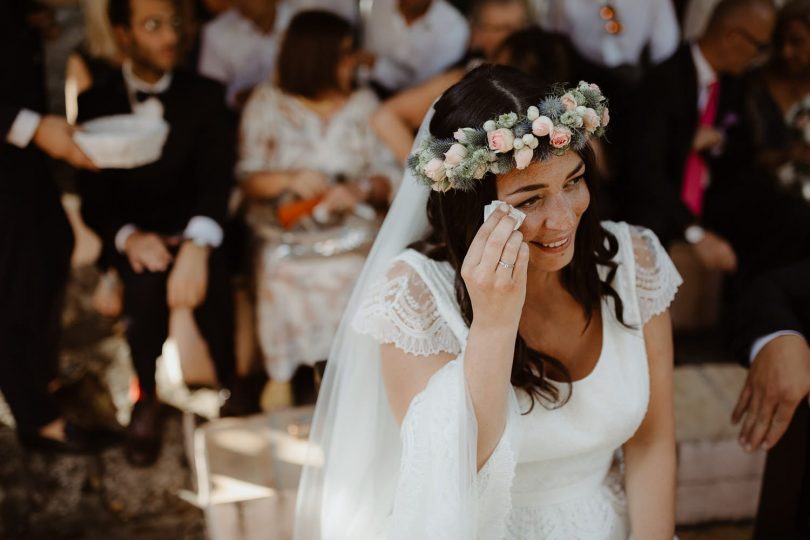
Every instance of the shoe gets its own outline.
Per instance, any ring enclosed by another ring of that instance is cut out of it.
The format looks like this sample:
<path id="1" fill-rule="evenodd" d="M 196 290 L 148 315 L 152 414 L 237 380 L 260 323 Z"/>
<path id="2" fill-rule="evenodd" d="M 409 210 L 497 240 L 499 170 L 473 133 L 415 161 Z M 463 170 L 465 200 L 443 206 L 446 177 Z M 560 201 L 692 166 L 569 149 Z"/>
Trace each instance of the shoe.
<path id="1" fill-rule="evenodd" d="M 119 441 L 114 433 L 86 430 L 67 420 L 64 427 L 65 435 L 65 441 L 43 436 L 36 432 L 18 432 L 18 439 L 25 450 L 49 453 L 76 454 L 93 454 Z"/>
<path id="2" fill-rule="evenodd" d="M 127 428 L 125 454 L 129 463 L 136 467 L 145 467 L 154 464 L 158 457 L 162 446 L 162 406 L 155 396 L 147 396 L 139 399 L 135 404 L 132 410 L 130 422 Z"/>

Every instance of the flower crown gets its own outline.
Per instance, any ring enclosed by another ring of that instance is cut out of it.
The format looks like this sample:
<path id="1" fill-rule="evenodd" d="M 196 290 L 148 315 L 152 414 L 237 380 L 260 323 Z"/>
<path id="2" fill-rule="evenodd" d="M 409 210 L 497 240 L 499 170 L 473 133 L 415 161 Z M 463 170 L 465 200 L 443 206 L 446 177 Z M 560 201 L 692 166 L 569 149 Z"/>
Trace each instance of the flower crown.
<path id="1" fill-rule="evenodd" d="M 533 159 L 546 159 L 552 155 L 561 155 L 569 148 L 582 149 L 591 136 L 602 137 L 609 120 L 607 101 L 598 86 L 581 81 L 576 88 L 558 89 L 535 106 L 529 107 L 524 117 L 512 112 L 501 115 L 484 123 L 481 128 L 462 128 L 454 132 L 452 139 L 428 137 L 408 160 L 408 166 L 416 178 L 436 191 L 446 192 L 451 189 L 470 190 L 489 172 L 503 174 L 515 168 L 525 169 Z"/>

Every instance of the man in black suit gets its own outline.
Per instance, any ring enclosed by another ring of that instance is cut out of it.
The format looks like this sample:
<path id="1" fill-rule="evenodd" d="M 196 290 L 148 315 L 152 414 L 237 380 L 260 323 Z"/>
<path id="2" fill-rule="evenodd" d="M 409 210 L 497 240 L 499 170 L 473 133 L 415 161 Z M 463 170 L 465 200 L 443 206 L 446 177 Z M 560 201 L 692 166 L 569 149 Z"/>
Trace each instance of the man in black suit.
<path id="1" fill-rule="evenodd" d="M 810 327 L 810 258 L 800 262 L 762 275 L 746 285 L 734 311 L 734 343 L 737 354 L 751 368 L 731 419 L 736 423 L 742 420 L 740 442 L 747 451 L 766 450 L 768 455 L 754 537 L 758 539 L 810 539 L 810 408 L 807 403 L 810 392 L 810 349 L 806 340 Z"/>
<path id="2" fill-rule="evenodd" d="M 45 115 L 45 92 L 41 39 L 37 31 L 28 26 L 26 16 L 31 4 L 22 1 L 5 3 L 0 15 L 0 61 L 7 76 L 0 77 L 0 255 L 0 388 L 14 416 L 21 442 L 26 446 L 62 450 L 86 450 L 79 428 L 63 420 L 48 388 L 57 376 L 58 362 L 58 340 L 63 293 L 68 275 L 73 239 L 69 224 L 61 206 L 59 192 L 49 172 L 47 155 L 79 167 L 94 167 L 72 140 L 72 127 L 61 117 Z"/>
<path id="3" fill-rule="evenodd" d="M 703 197 L 713 156 L 722 150 L 723 132 L 736 118 L 738 95 L 734 78 L 767 53 L 775 18 L 775 9 L 769 0 L 720 0 L 702 37 L 695 44 L 683 44 L 671 58 L 651 69 L 642 85 L 629 131 L 633 133 L 626 147 L 626 176 L 618 189 L 625 194 L 627 220 L 652 228 L 666 245 L 681 238 L 692 244 L 697 255 L 707 268 L 731 271 L 736 268 L 736 256 L 730 244 L 716 233 L 703 228 Z"/>
<path id="4" fill-rule="evenodd" d="M 232 297 L 221 245 L 233 170 L 235 146 L 235 123 L 224 103 L 224 88 L 218 83 L 175 68 L 178 54 L 180 20 L 173 0 L 111 0 L 108 13 L 118 41 L 126 57 L 121 74 L 79 96 L 80 121 L 122 113 L 161 114 L 171 128 L 160 159 L 143 167 L 83 174 L 80 178 L 84 219 L 102 238 L 122 279 L 124 288 L 124 314 L 127 325 L 127 336 L 140 387 L 140 398 L 135 402 L 128 431 L 127 456 L 134 465 L 148 465 L 156 459 L 160 449 L 161 433 L 154 375 L 155 364 L 168 333 L 169 309 L 190 309 L 212 356 L 220 384 L 230 386 L 235 363 L 234 356 Z"/>

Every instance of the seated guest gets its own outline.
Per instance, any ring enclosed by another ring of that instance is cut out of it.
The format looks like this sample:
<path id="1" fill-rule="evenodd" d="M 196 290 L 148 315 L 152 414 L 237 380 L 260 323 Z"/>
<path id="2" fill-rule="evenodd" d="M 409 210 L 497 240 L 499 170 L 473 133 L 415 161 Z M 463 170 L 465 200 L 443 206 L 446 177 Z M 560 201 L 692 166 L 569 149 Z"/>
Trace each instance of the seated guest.
<path id="1" fill-rule="evenodd" d="M 271 75 L 274 69 L 278 50 L 278 43 L 292 15 L 292 9 L 289 2 L 282 0 L 234 0 L 235 7 L 221 14 L 205 26 L 202 32 L 201 47 L 198 69 L 201 74 L 219 81 L 227 86 L 226 98 L 229 106 L 239 109 L 243 106 L 252 89 Z"/>
<path id="2" fill-rule="evenodd" d="M 279 42 L 293 14 L 299 10 L 314 8 L 323 5 L 322 9 L 328 8 L 342 13 L 351 11 L 345 0 L 334 5 L 325 0 L 234 0 L 234 7 L 222 13 L 205 25 L 202 33 L 198 69 L 201 74 L 221 82 L 227 86 L 226 98 L 229 106 L 236 109 L 241 109 L 253 88 L 271 76 L 275 68 Z"/>
<path id="3" fill-rule="evenodd" d="M 387 92 L 391 93 L 424 81 L 444 71 L 462 58 L 468 44 L 469 30 L 467 22 L 461 14 L 445 0 L 375 0 L 365 27 L 363 47 L 368 54 L 362 61 L 371 69 L 371 80 Z"/>
<path id="4" fill-rule="evenodd" d="M 307 11 L 293 17 L 281 46 L 276 87 L 267 82 L 258 87 L 248 102 L 243 113 L 240 138 L 240 156 L 237 169 L 249 205 L 248 218 L 261 242 L 256 262 L 257 300 L 257 332 L 270 378 L 282 382 L 290 380 L 297 367 L 326 359 L 340 318 L 365 257 L 364 252 L 337 249 L 334 254 L 298 253 L 297 249 L 307 249 L 307 231 L 315 229 L 323 235 L 339 234 L 341 221 L 331 220 L 321 227 L 307 215 L 299 224 L 283 223 L 276 213 L 301 201 L 305 204 L 321 202 L 320 209 L 337 217 L 353 212 L 363 203 L 384 208 L 393 190 L 391 182 L 402 172 L 391 154 L 372 132 L 368 121 L 379 103 L 372 91 L 352 89 L 355 56 L 352 26 L 342 18 L 323 11 Z"/>
<path id="5" fill-rule="evenodd" d="M 171 128 L 159 161 L 137 168 L 80 174 L 79 183 L 83 201 L 82 213 L 87 224 L 99 234 L 123 282 L 126 331 L 140 390 L 128 429 L 127 457 L 134 465 L 150 465 L 158 456 L 161 441 L 160 410 L 155 388 L 155 364 L 168 333 L 169 309 L 193 309 L 197 325 L 213 359 L 220 384 L 230 386 L 234 365 L 232 297 L 221 249 L 222 225 L 232 184 L 234 136 L 233 119 L 225 106 L 221 84 L 175 68 L 178 57 L 178 15 L 173 0 L 110 0 L 109 17 L 125 59 L 121 72 L 105 84 L 97 84 L 79 97 L 79 122 L 115 114 L 153 114 L 160 110 Z"/>
<path id="6" fill-rule="evenodd" d="M 798 540 L 810 537 L 810 409 L 807 404 L 810 391 L 810 348 L 806 339 L 810 328 L 810 257 L 800 262 L 765 274 L 746 285 L 733 312 L 733 343 L 740 358 L 751 367 L 733 414 L 733 422 L 741 422 L 740 443 L 747 451 L 766 450 L 768 454 L 754 536 L 758 540 L 775 539 Z"/>
<path id="7" fill-rule="evenodd" d="M 682 238 L 692 245 L 697 256 L 706 268 L 729 271 L 737 267 L 736 254 L 727 240 L 703 227 L 704 192 L 709 180 L 708 160 L 721 150 L 724 125 L 739 114 L 738 81 L 734 79 L 767 53 L 776 13 L 770 0 L 722 0 L 716 9 L 703 36 L 695 44 L 683 44 L 672 57 L 651 70 L 643 84 L 630 123 L 632 128 L 627 147 L 634 149 L 627 176 L 619 179 L 627 220 L 652 228 L 665 244 Z"/>
<path id="8" fill-rule="evenodd" d="M 728 133 L 725 145 L 730 158 L 724 160 L 724 170 L 707 194 L 707 213 L 715 227 L 727 237 L 739 255 L 741 268 L 754 275 L 810 256 L 810 8 L 810 0 L 794 0 L 785 5 L 779 14 L 774 35 L 774 53 L 767 65 L 748 76 L 744 93 L 744 106 L 739 125 Z M 761 227 L 762 222 L 770 224 L 765 228 Z"/>

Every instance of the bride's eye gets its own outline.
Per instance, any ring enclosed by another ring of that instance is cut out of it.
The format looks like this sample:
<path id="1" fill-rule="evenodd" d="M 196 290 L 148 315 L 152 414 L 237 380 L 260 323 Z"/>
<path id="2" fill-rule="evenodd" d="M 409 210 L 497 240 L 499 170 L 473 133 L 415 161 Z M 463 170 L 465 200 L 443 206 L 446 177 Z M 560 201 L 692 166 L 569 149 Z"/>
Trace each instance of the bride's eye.
<path id="1" fill-rule="evenodd" d="M 571 188 L 575 187 L 580 184 L 583 179 L 584 179 L 584 175 L 580 175 L 570 180 L 565 186 L 565 188 Z"/>
<path id="2" fill-rule="evenodd" d="M 542 201 L 542 197 L 536 195 L 520 203 L 515 206 L 517 208 L 529 208 L 533 206 L 540 201 Z"/>

